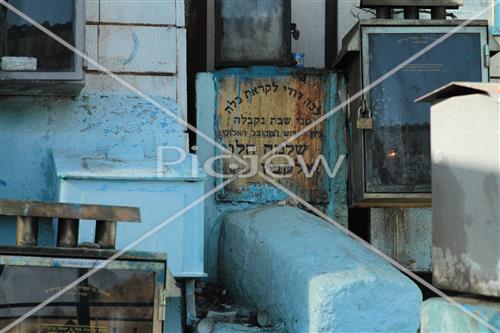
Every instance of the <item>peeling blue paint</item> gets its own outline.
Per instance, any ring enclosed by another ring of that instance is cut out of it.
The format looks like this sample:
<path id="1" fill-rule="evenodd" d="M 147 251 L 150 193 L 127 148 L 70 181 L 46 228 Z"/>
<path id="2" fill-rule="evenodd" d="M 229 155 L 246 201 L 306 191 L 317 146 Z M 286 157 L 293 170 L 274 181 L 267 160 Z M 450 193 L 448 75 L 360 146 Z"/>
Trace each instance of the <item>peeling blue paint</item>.
<path id="1" fill-rule="evenodd" d="M 344 109 L 339 109 L 329 118 L 325 122 L 325 137 L 328 138 L 324 148 L 326 157 L 332 169 L 341 155 L 345 156 L 344 160 L 335 178 L 324 178 L 325 183 L 324 186 L 328 188 L 328 192 L 329 202 L 327 206 L 327 214 L 337 222 L 346 227 L 348 226 L 348 204 L 347 181 L 347 156 L 348 152 L 346 138 L 347 134 L 346 123 L 346 115 Z M 337 91 L 345 87 L 345 81 L 343 76 L 330 76 L 326 84 L 327 95 L 325 103 L 325 113 L 332 112 L 339 103 L 337 96 Z"/>
<path id="2" fill-rule="evenodd" d="M 441 298 L 432 298 L 425 301 L 422 306 L 421 323 L 420 332 L 425 333 L 456 332 L 473 332 L 477 333 L 484 332 L 492 332 L 492 330 L 467 314 L 454 304 Z M 492 299 L 483 299 L 471 296 L 467 297 L 454 297 L 453 301 L 479 317 L 485 322 L 497 329 L 500 329 L 500 303 Z"/>
<path id="3" fill-rule="evenodd" d="M 0 129 L 0 199 L 9 199 L 49 201 L 56 200 L 54 167 L 51 156 L 53 150 L 70 152 L 76 155 L 88 153 L 93 155 L 114 156 L 130 156 L 138 159 L 155 158 L 157 146 L 168 145 L 185 148 L 186 136 L 183 126 L 164 112 L 136 97 L 125 94 L 85 95 L 75 98 L 37 97 L 1 97 Z M 0 244 L 11 244 L 15 234 L 15 221 L 10 221 L 5 224 L 0 223 Z M 41 228 L 41 244 L 53 243 L 51 222 L 45 222 Z M 169 99 L 160 97 L 154 99 L 179 117 L 181 113 L 177 104 Z"/>
<path id="4" fill-rule="evenodd" d="M 219 108 L 217 96 L 217 92 L 223 79 L 231 76 L 237 78 L 234 82 L 234 89 L 241 98 L 241 88 L 244 83 L 259 78 L 271 78 L 287 76 L 308 75 L 324 75 L 326 81 L 324 94 L 328 97 L 325 102 L 325 110 L 331 110 L 338 104 L 337 93 L 338 87 L 344 87 L 344 79 L 326 71 L 310 69 L 301 69 L 278 67 L 252 67 L 248 68 L 230 68 L 211 73 L 202 73 L 197 76 L 197 104 L 199 129 L 211 137 L 217 140 L 219 124 L 215 111 Z M 219 243 L 219 236 L 221 217 L 228 212 L 237 212 L 265 205 L 269 203 L 287 199 L 289 195 L 268 184 L 264 185 L 249 185 L 232 201 L 221 202 L 212 197 L 205 201 L 206 231 L 205 235 L 207 272 L 212 279 L 217 277 L 217 250 Z M 347 170 L 346 159 L 337 176 L 334 180 L 325 179 L 322 186 L 328 190 L 328 205 L 324 208 L 330 216 L 343 225 L 347 226 L 347 185 L 346 176 Z M 332 170 L 340 154 L 347 154 L 345 118 L 344 112 L 340 112 L 326 121 L 324 154 Z M 213 145 L 202 138 L 198 136 L 199 158 L 202 163 L 207 159 L 221 153 Z M 205 191 L 209 191 L 221 181 L 209 177 L 206 182 Z M 222 171 L 219 164 L 218 172 Z M 241 112 L 239 108 L 236 112 Z"/>
<path id="5" fill-rule="evenodd" d="M 333 109 L 338 104 L 337 93 L 337 81 L 340 81 L 340 86 L 344 85 L 342 77 L 338 78 L 335 73 L 324 70 L 258 66 L 247 68 L 230 68 L 212 73 L 214 83 L 213 88 L 217 93 L 229 79 L 233 80 L 233 91 L 237 91 L 238 97 L 243 98 L 241 94 L 241 86 L 245 83 L 250 84 L 250 91 L 253 87 L 255 79 L 270 78 L 278 80 L 289 77 L 316 76 L 321 77 L 324 81 L 324 103 L 321 107 L 327 112 Z M 328 197 L 326 211 L 340 223 L 347 226 L 347 195 L 346 160 L 341 167 L 336 179 L 329 179 L 326 175 L 322 179 L 320 185 Z M 345 115 L 342 110 L 325 121 L 325 141 L 323 147 L 323 153 L 327 159 L 329 165 L 333 169 L 340 155 L 347 155 L 346 140 Z M 262 204 L 284 200 L 288 197 L 281 191 L 276 191 L 273 186 L 266 184 L 257 184 L 243 188 L 241 192 L 235 193 L 223 190 L 218 193 L 218 197 L 229 201 L 233 200 L 239 202 L 245 201 Z M 219 127 L 219 119 L 213 114 L 215 133 L 214 138 L 220 142 L 220 134 L 216 132 Z M 213 96 L 214 110 L 218 110 L 218 96 Z M 217 163 L 217 172 L 222 173 L 222 163 Z M 234 116 L 239 116 L 241 110 L 239 104 Z M 249 103 L 251 103 L 252 95 L 250 95 Z M 202 106 L 203 110 L 208 107 Z M 218 185 L 223 181 L 219 180 Z"/>
<path id="6" fill-rule="evenodd" d="M 288 199 L 288 194 L 280 190 L 271 184 L 267 185 L 253 184 L 249 184 L 238 196 L 238 200 L 235 200 L 235 202 L 247 202 L 261 204 L 267 204 L 265 203 L 280 201 Z"/>

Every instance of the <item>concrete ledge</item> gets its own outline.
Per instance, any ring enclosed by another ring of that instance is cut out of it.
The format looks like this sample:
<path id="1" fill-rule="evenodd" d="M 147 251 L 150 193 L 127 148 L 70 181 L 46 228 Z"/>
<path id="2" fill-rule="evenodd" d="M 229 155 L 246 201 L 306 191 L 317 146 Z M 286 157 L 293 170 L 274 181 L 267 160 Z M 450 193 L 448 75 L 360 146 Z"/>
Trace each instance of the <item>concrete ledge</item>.
<path id="1" fill-rule="evenodd" d="M 228 290 L 237 300 L 241 300 L 252 306 L 269 311 L 276 322 L 282 321 L 290 333 L 321 332 L 415 332 L 419 329 L 421 293 L 416 285 L 390 265 L 353 240 L 315 216 L 296 208 L 281 206 L 270 206 L 226 216 L 222 227 L 219 260 L 220 276 Z"/>
<path id="2" fill-rule="evenodd" d="M 421 333 L 439 333 L 443 332 L 466 333 L 491 332 L 491 330 L 468 315 L 454 305 L 441 298 L 434 298 L 424 301 L 422 308 L 422 316 Z M 452 298 L 467 309 L 480 317 L 498 330 L 500 331 L 500 302 L 489 301 L 477 298 L 456 297 Z"/>

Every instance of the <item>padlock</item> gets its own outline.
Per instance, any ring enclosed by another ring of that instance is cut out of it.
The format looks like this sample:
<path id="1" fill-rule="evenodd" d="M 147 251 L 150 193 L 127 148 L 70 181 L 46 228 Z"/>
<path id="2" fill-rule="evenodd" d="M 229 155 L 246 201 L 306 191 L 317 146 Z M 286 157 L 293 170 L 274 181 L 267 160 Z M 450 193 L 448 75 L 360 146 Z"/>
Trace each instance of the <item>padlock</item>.
<path id="1" fill-rule="evenodd" d="M 356 123 L 356 127 L 357 129 L 364 130 L 373 129 L 373 120 L 371 116 L 371 112 L 369 108 L 367 106 L 366 101 L 367 100 L 363 99 L 362 104 L 358 109 Z M 363 116 L 366 114 L 368 116 Z"/>
<path id="2" fill-rule="evenodd" d="M 372 118 L 360 117 L 358 117 L 356 123 L 357 130 L 358 129 L 366 130 L 369 129 L 373 129 L 373 122 Z"/>

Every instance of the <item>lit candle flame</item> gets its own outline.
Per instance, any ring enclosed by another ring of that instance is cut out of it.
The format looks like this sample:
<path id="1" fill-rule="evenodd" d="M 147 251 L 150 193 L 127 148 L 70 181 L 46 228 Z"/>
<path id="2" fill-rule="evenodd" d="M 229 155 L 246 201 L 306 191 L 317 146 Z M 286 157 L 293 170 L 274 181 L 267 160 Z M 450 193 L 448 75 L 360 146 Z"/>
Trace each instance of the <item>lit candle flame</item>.
<path id="1" fill-rule="evenodd" d="M 392 159 L 396 158 L 398 155 L 398 153 L 396 149 L 392 149 L 387 152 L 387 157 L 391 158 Z"/>

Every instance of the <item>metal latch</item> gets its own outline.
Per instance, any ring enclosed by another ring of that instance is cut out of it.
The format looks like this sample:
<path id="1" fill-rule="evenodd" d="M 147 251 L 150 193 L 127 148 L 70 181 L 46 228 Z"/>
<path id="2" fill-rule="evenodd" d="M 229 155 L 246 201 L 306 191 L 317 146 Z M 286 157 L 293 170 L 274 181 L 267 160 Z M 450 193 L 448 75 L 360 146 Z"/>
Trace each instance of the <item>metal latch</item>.
<path id="1" fill-rule="evenodd" d="M 490 52 L 488 44 L 487 44 L 485 45 L 484 46 L 484 59 L 485 67 L 489 68 L 490 67 L 490 63 L 491 59 L 490 56 Z"/>
<path id="2" fill-rule="evenodd" d="M 371 110 L 368 108 L 366 100 L 363 97 L 362 101 L 362 105 L 358 108 L 356 123 L 356 128 L 359 129 L 364 130 L 373 129 L 373 121 L 371 113 Z"/>
<path id="3" fill-rule="evenodd" d="M 158 312 L 158 317 L 160 321 L 165 321 L 165 317 L 167 301 L 167 293 L 166 289 L 162 288 L 159 291 L 158 295 L 159 299 L 159 304 L 158 308 L 159 314 Z"/>
<path id="4" fill-rule="evenodd" d="M 300 37 L 300 32 L 297 28 L 297 24 L 296 23 L 292 23 L 291 26 L 291 31 L 292 37 L 296 40 L 298 40 Z"/>

